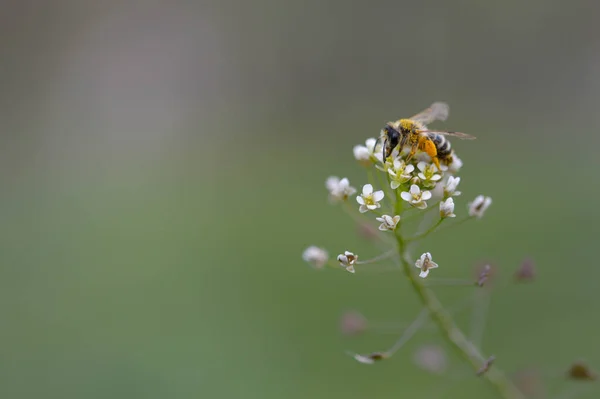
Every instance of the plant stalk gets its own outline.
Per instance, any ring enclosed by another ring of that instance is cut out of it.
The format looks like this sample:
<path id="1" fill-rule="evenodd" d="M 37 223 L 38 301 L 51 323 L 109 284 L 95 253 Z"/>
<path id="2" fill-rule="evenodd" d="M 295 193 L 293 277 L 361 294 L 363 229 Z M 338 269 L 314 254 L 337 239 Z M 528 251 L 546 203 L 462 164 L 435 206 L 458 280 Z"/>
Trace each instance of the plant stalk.
<path id="1" fill-rule="evenodd" d="M 411 263 L 406 257 L 406 243 L 398 230 L 396 236 L 401 264 L 405 274 L 423 304 L 428 310 L 431 318 L 437 325 L 445 340 L 460 353 L 462 357 L 470 363 L 476 373 L 480 370 L 486 361 L 486 359 L 454 322 L 451 315 L 446 311 L 431 289 L 427 288 L 422 282 L 418 280 L 419 277 L 412 270 Z M 496 365 L 492 365 L 488 370 L 481 374 L 498 392 L 504 399 L 525 399 L 525 397 L 513 384 Z"/>

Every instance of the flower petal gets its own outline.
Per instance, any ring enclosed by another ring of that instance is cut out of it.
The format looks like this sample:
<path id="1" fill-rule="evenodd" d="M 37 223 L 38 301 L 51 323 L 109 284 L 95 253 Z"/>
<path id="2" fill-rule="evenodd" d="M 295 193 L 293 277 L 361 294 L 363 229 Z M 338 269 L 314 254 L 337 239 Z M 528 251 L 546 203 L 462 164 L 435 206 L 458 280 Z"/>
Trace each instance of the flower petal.
<path id="1" fill-rule="evenodd" d="M 373 190 L 373 186 L 370 184 L 365 184 L 363 187 L 362 191 L 363 195 L 367 196 L 368 195 L 372 194 Z"/>
<path id="2" fill-rule="evenodd" d="M 341 180 L 337 177 L 335 176 L 331 176 L 329 177 L 328 177 L 325 184 L 327 189 L 330 191 L 332 191 L 336 189 L 340 181 Z"/>
<path id="3" fill-rule="evenodd" d="M 419 277 L 424 278 L 426 278 L 428 275 L 429 274 L 429 270 L 424 270 L 426 271 L 421 271 L 421 274 L 420 272 Z"/>
<path id="4" fill-rule="evenodd" d="M 365 356 L 358 354 L 353 355 L 354 359 L 361 363 L 366 364 L 374 364 L 374 360 L 367 356 Z"/>
<path id="5" fill-rule="evenodd" d="M 367 148 L 361 145 L 358 145 L 353 147 L 353 152 L 355 159 L 360 160 L 368 160 L 370 156 L 369 152 Z"/>
<path id="6" fill-rule="evenodd" d="M 370 138 L 365 141 L 366 147 L 371 153 L 374 152 L 375 146 L 377 140 L 374 138 Z"/>
<path id="7" fill-rule="evenodd" d="M 420 189 L 417 185 L 413 184 L 410 188 L 410 194 L 414 195 L 418 195 L 420 193 Z"/>
<path id="8" fill-rule="evenodd" d="M 381 201 L 384 197 L 384 193 L 382 190 L 378 190 L 380 191 L 377 191 L 372 194 L 373 198 L 374 201 L 377 202 Z"/>
<path id="9" fill-rule="evenodd" d="M 364 198 L 361 196 L 357 196 L 356 198 L 357 202 L 361 205 L 364 205 L 365 203 Z"/>
<path id="10" fill-rule="evenodd" d="M 432 195 L 430 191 L 424 191 L 421 196 L 422 201 L 423 200 L 427 200 L 431 199 Z"/>
<path id="11" fill-rule="evenodd" d="M 402 193 L 400 195 L 402 199 L 409 202 L 412 201 L 412 195 L 408 192 L 400 192 Z"/>

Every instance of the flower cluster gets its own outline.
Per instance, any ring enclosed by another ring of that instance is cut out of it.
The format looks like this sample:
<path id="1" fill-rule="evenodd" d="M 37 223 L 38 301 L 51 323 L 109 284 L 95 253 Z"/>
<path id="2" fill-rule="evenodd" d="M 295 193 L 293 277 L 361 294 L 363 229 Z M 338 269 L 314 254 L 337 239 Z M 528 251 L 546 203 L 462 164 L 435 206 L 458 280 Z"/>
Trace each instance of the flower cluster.
<path id="1" fill-rule="evenodd" d="M 301 258 L 316 270 L 329 266 L 355 274 L 369 269 L 372 264 L 390 261 L 392 270 L 400 269 L 409 280 L 423 305 L 423 309 L 412 323 L 406 327 L 397 342 L 388 350 L 367 354 L 349 353 L 357 362 L 370 365 L 388 358 L 396 352 L 431 319 L 436 323 L 447 341 L 462 351 L 466 357 L 476 359 L 473 375 L 489 378 L 492 373 L 497 383 L 500 379 L 494 356 L 483 356 L 479 349 L 483 329 L 472 323 L 472 334 L 464 334 L 455 323 L 447 323 L 452 312 L 443 307 L 431 287 L 442 281 L 446 284 L 469 286 L 482 293 L 493 286 L 494 276 L 492 267 L 486 264 L 473 279 L 441 279 L 436 270 L 441 266 L 443 271 L 451 271 L 451 263 L 443 261 L 441 251 L 436 253 L 436 264 L 430 251 L 419 255 L 411 252 L 411 245 L 439 231 L 451 228 L 466 221 L 482 219 L 492 203 L 491 197 L 479 195 L 469 202 L 461 197 L 461 177 L 456 176 L 463 164 L 449 144 L 452 137 L 466 134 L 447 132 L 443 134 L 428 129 L 423 122 L 445 120 L 448 115 L 448 105 L 435 102 L 426 110 L 412 118 L 390 123 L 382 130 L 379 138 L 367 138 L 364 144 L 354 146 L 352 152 L 357 162 L 369 171 L 367 180 L 351 185 L 349 178 L 330 176 L 325 183 L 331 204 L 339 205 L 354 218 L 363 231 L 368 227 L 368 241 L 380 241 L 378 247 L 389 246 L 383 253 L 371 258 L 356 253 L 346 249 L 331 260 L 327 250 L 317 246 L 306 247 Z M 422 348 L 415 356 L 415 363 L 431 373 L 442 374 L 448 367 L 444 352 L 435 345 Z M 375 329 L 378 323 L 369 321 L 359 312 L 349 312 L 342 318 L 341 329 L 345 335 L 359 334 L 367 329 Z M 590 380 L 599 378 L 585 363 L 575 363 L 566 373 L 571 379 Z M 514 281 L 531 282 L 535 277 L 535 268 L 532 260 L 526 259 L 514 275 Z M 487 303 L 484 296 L 478 296 L 476 305 L 485 312 Z M 506 393 L 513 393 L 510 383 L 506 382 L 503 387 Z"/>
<path id="2" fill-rule="evenodd" d="M 373 170 L 380 175 L 376 180 L 371 172 L 369 181 L 363 185 L 359 195 L 355 187 L 351 185 L 349 179 L 331 176 L 325 182 L 331 204 L 345 203 L 345 209 L 351 206 L 350 197 L 355 196 L 359 214 L 376 214 L 368 217 L 379 223 L 378 230 L 394 236 L 398 239 L 404 235 L 402 214 L 412 209 L 418 212 L 427 212 L 431 207 L 432 202 L 439 211 L 439 221 L 424 234 L 418 234 L 417 238 L 422 238 L 436 230 L 442 222 L 455 218 L 462 212 L 455 212 L 455 199 L 462 194 L 458 189 L 461 178 L 454 175 L 462 168 L 462 162 L 452 150 L 449 155 L 445 146 L 443 159 L 433 159 L 426 153 L 415 148 L 411 149 L 409 144 L 402 148 L 385 148 L 388 138 L 382 129 L 380 138 L 367 138 L 364 145 L 353 146 L 353 155 L 360 165 Z M 491 199 L 480 195 L 468 204 L 466 218 L 481 218 L 491 203 Z M 304 260 L 316 268 L 322 268 L 327 262 L 327 253 L 321 248 L 309 247 L 303 255 Z M 357 256 L 346 250 L 336 258 L 341 266 L 348 271 L 354 273 L 357 260 Z M 437 267 L 429 253 L 425 253 L 417 262 L 421 277 L 426 277 L 431 269 Z M 432 119 L 441 119 L 449 114 L 447 104 L 436 103 L 429 110 Z M 431 140 L 431 146 L 443 140 Z M 401 141 L 405 143 L 414 143 L 411 139 Z M 420 124 L 420 128 L 426 131 L 426 125 Z"/>

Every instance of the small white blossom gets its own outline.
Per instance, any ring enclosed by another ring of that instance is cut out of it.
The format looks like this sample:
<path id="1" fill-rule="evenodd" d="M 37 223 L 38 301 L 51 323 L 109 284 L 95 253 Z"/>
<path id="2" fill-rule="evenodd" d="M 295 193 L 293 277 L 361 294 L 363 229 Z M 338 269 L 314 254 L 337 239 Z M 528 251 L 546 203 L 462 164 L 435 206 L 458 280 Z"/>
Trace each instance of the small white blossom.
<path id="1" fill-rule="evenodd" d="M 302 255 L 303 260 L 319 270 L 327 263 L 328 259 L 328 255 L 327 251 L 321 248 L 315 246 L 311 246 L 306 248 Z"/>
<path id="2" fill-rule="evenodd" d="M 358 256 L 351 252 L 347 251 L 346 251 L 342 254 L 338 255 L 337 259 L 340 264 L 340 266 L 344 267 L 348 272 L 355 273 L 355 271 L 354 266 L 357 260 Z"/>
<path id="3" fill-rule="evenodd" d="M 480 218 L 482 217 L 484 213 L 491 204 L 493 200 L 489 197 L 485 197 L 482 195 L 478 195 L 473 202 L 469 203 L 469 216 Z"/>
<path id="4" fill-rule="evenodd" d="M 420 258 L 416 261 L 415 266 L 420 269 L 421 269 L 421 273 L 419 275 L 420 277 L 425 278 L 429 274 L 429 270 L 431 269 L 438 268 L 438 264 L 432 261 L 432 258 L 430 253 L 423 253 Z"/>
<path id="5" fill-rule="evenodd" d="M 452 162 L 448 167 L 448 172 L 452 173 L 456 173 L 460 170 L 463 165 L 463 163 L 460 158 L 453 154 L 452 157 L 453 161 Z"/>
<path id="6" fill-rule="evenodd" d="M 440 217 L 443 218 L 447 218 L 449 217 L 452 218 L 457 216 L 453 213 L 454 211 L 454 205 L 453 198 L 448 198 L 447 200 L 443 201 L 440 202 Z"/>
<path id="7" fill-rule="evenodd" d="M 356 193 L 356 189 L 349 184 L 349 180 L 346 178 L 339 179 L 339 178 L 335 176 L 330 176 L 326 181 L 326 187 L 329 192 L 329 198 L 332 203 L 343 201 L 347 200 L 349 196 L 350 196 Z"/>
<path id="8" fill-rule="evenodd" d="M 427 206 L 426 200 L 429 200 L 432 196 L 431 192 L 425 191 L 421 192 L 420 188 L 414 184 L 410 186 L 410 192 L 401 192 L 401 198 L 409 203 L 413 206 L 420 209 L 425 209 Z"/>
<path id="9" fill-rule="evenodd" d="M 414 170 L 414 166 L 411 164 L 407 165 L 403 160 L 399 159 L 394 159 L 392 167 L 387 170 L 390 177 L 390 185 L 393 190 L 397 189 L 400 185 L 405 183 L 411 179 L 412 175 L 411 175 Z"/>
<path id="10" fill-rule="evenodd" d="M 456 190 L 457 187 L 460 182 L 460 177 L 449 176 L 448 180 L 445 185 L 444 188 L 444 197 L 446 198 L 454 196 L 457 196 L 461 195 L 461 192 Z"/>
<path id="11" fill-rule="evenodd" d="M 383 352 L 376 352 L 366 355 L 357 354 L 353 353 L 349 353 L 354 359 L 361 363 L 366 364 L 373 364 L 377 361 L 379 361 L 385 359 L 389 356 L 387 353 Z"/>
<path id="12" fill-rule="evenodd" d="M 366 364 L 374 364 L 375 362 L 376 361 L 369 356 L 367 356 L 358 354 L 354 354 L 353 357 L 355 360 L 361 363 Z"/>
<path id="13" fill-rule="evenodd" d="M 378 146 L 375 151 L 374 155 L 378 162 L 382 164 L 382 166 L 376 164 L 376 168 L 384 172 L 386 172 L 390 169 L 394 168 L 394 161 L 399 158 L 399 151 L 397 147 L 395 148 L 385 162 L 383 162 L 383 151 L 381 146 Z"/>
<path id="14" fill-rule="evenodd" d="M 441 179 L 441 175 L 437 173 L 438 171 L 437 167 L 433 164 L 429 164 L 422 161 L 417 164 L 417 168 L 421 171 L 418 175 L 419 179 L 423 180 L 423 185 L 428 186 L 426 187 L 431 187 L 435 186 L 436 182 Z"/>
<path id="15" fill-rule="evenodd" d="M 393 231 L 396 229 L 397 225 L 400 220 L 400 216 L 398 215 L 392 217 L 388 215 L 382 215 L 382 217 L 379 217 L 375 219 L 381 223 L 380 227 L 379 225 L 379 230 L 384 231 Z"/>
<path id="16" fill-rule="evenodd" d="M 384 198 L 384 192 L 380 190 L 373 192 L 373 186 L 370 184 L 363 185 L 362 194 L 356 197 L 357 202 L 360 203 L 359 212 L 364 213 L 370 210 L 374 210 L 381 207 L 380 201 Z"/>
<path id="17" fill-rule="evenodd" d="M 377 158 L 375 155 L 376 145 L 375 147 L 376 142 L 376 138 L 370 138 L 365 141 L 366 146 L 360 145 L 356 145 L 353 149 L 354 156 L 362 165 L 366 166 L 370 166 Z M 380 145 L 376 146 L 381 150 Z"/>

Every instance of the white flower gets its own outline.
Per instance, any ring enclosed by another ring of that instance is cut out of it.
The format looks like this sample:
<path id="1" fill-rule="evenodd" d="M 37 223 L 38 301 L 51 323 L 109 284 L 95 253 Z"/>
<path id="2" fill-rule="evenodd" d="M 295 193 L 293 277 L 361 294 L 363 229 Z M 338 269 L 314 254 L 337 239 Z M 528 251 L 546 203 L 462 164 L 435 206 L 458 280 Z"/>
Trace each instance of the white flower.
<path id="1" fill-rule="evenodd" d="M 454 205 L 453 198 L 449 198 L 445 201 L 441 201 L 440 204 L 440 217 L 443 218 L 451 217 L 452 218 L 457 216 L 453 213 L 454 211 Z"/>
<path id="2" fill-rule="evenodd" d="M 385 162 L 383 162 L 383 151 L 381 146 L 378 146 L 375 150 L 374 155 L 378 162 L 384 165 L 380 166 L 377 163 L 376 168 L 384 172 L 386 172 L 394 167 L 394 161 L 399 158 L 399 152 L 398 147 L 395 148 Z"/>
<path id="3" fill-rule="evenodd" d="M 303 260 L 319 270 L 327 263 L 328 259 L 328 253 L 323 249 L 315 246 L 311 246 L 306 248 L 302 255 Z"/>
<path id="4" fill-rule="evenodd" d="M 458 196 L 462 193 L 460 191 L 456 191 L 457 186 L 460 182 L 460 177 L 449 176 L 448 180 L 445 185 L 444 188 L 444 197 L 446 198 L 454 196 Z"/>
<path id="5" fill-rule="evenodd" d="M 436 182 L 441 179 L 441 175 L 437 174 L 438 170 L 434 164 L 429 164 L 422 161 L 417 164 L 417 168 L 421 171 L 418 176 L 423 182 L 425 186 L 431 187 L 435 186 Z"/>
<path id="6" fill-rule="evenodd" d="M 370 138 L 365 141 L 366 146 L 360 145 L 356 145 L 353 149 L 354 156 L 362 165 L 366 166 L 370 166 L 377 158 L 375 155 L 376 145 L 375 147 L 376 142 L 376 138 Z M 381 150 L 380 145 L 376 146 Z"/>
<path id="7" fill-rule="evenodd" d="M 362 194 L 356 197 L 357 202 L 360 204 L 359 210 L 362 214 L 369 210 L 373 210 L 381 207 L 380 201 L 384 198 L 384 192 L 380 190 L 373 193 L 373 186 L 370 184 L 363 185 Z"/>
<path id="8" fill-rule="evenodd" d="M 387 169 L 390 179 L 390 185 L 393 190 L 397 189 L 401 184 L 405 183 L 410 180 L 412 176 L 411 174 L 414 170 L 414 166 L 411 164 L 407 165 L 404 161 L 396 158 L 393 162 L 393 167 Z"/>
<path id="9" fill-rule="evenodd" d="M 481 218 L 486 210 L 491 204 L 493 200 L 489 197 L 485 197 L 482 195 L 478 195 L 473 202 L 469 203 L 469 216 L 474 217 Z"/>
<path id="10" fill-rule="evenodd" d="M 389 356 L 385 353 L 376 352 L 367 355 L 355 354 L 350 353 L 354 359 L 361 363 L 366 364 L 373 364 L 377 361 L 382 360 L 387 358 Z"/>
<path id="11" fill-rule="evenodd" d="M 410 203 L 411 205 L 420 209 L 424 209 L 427 207 L 427 203 L 425 201 L 431 199 L 432 195 L 429 191 L 425 191 L 421 192 L 420 188 L 416 185 L 412 184 L 410 188 L 410 192 L 401 192 L 401 198 L 406 201 Z"/>
<path id="12" fill-rule="evenodd" d="M 368 356 L 360 355 L 361 354 L 356 354 L 352 357 L 354 357 L 354 359 L 361 363 L 366 364 L 374 364 L 375 361 Z"/>
<path id="13" fill-rule="evenodd" d="M 463 163 L 460 158 L 453 154 L 452 157 L 453 161 L 452 162 L 448 167 L 448 171 L 451 173 L 456 173 L 460 170 L 463 165 Z"/>
<path id="14" fill-rule="evenodd" d="M 335 176 L 330 176 L 326 181 L 326 187 L 329 192 L 329 198 L 332 203 L 338 202 L 347 200 L 348 197 L 356 193 L 356 189 L 349 184 L 349 180 L 346 178 L 339 179 L 339 178 Z"/>
<path id="15" fill-rule="evenodd" d="M 344 254 L 342 254 L 338 255 L 337 259 L 340 264 L 340 266 L 344 267 L 348 272 L 355 273 L 354 264 L 356 263 L 358 256 L 351 252 L 345 250 Z"/>
<path id="16" fill-rule="evenodd" d="M 419 275 L 420 277 L 425 278 L 429 274 L 429 270 L 431 269 L 438 268 L 438 264 L 432 261 L 432 258 L 430 253 L 423 253 L 420 258 L 416 261 L 415 266 L 420 269 L 421 269 L 421 273 Z"/>
<path id="17" fill-rule="evenodd" d="M 398 215 L 392 217 L 388 215 L 382 215 L 382 217 L 379 217 L 375 219 L 381 223 L 380 227 L 379 225 L 379 230 L 384 231 L 391 231 L 395 230 L 397 225 L 400 220 L 400 216 Z"/>

